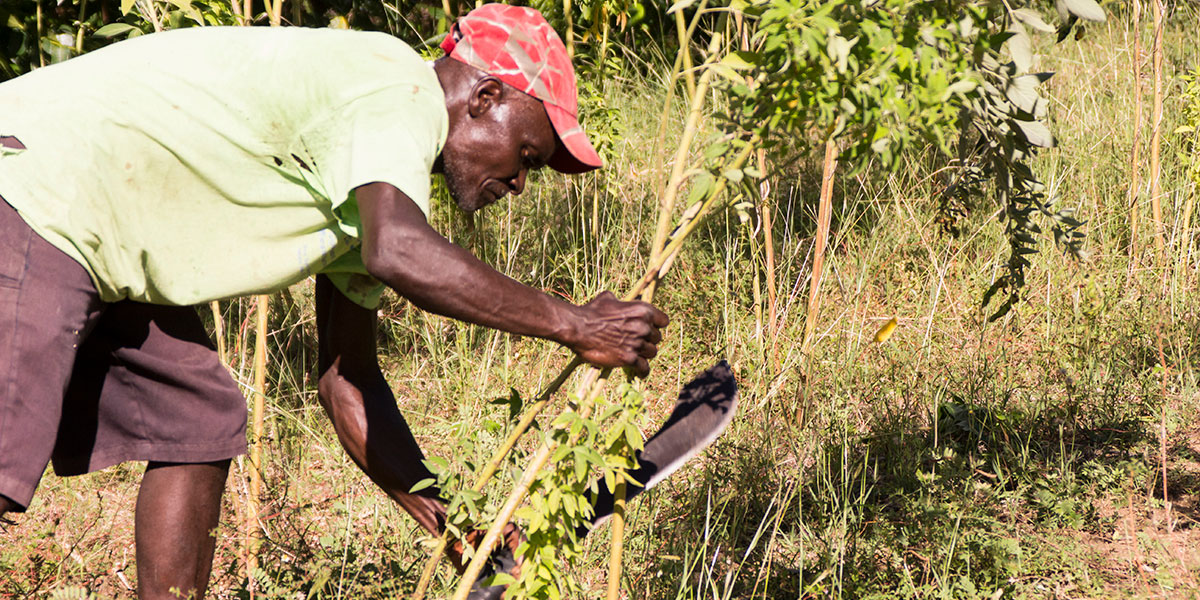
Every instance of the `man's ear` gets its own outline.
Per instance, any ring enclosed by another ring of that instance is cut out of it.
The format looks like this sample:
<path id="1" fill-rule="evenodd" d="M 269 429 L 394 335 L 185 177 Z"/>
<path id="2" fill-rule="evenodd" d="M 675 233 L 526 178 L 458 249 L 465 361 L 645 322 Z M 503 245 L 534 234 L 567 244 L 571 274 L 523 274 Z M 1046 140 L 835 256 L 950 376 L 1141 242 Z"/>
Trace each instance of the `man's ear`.
<path id="1" fill-rule="evenodd" d="M 494 76 L 489 75 L 479 79 L 472 87 L 468 101 L 468 114 L 473 118 L 478 118 L 497 106 L 504 100 L 504 84 Z"/>

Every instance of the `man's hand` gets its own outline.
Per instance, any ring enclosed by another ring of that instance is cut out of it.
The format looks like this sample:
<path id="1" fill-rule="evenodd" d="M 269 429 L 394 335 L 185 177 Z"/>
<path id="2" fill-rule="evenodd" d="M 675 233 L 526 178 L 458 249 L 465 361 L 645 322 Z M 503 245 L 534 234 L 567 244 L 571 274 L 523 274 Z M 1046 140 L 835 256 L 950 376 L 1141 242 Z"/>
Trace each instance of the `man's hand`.
<path id="1" fill-rule="evenodd" d="M 518 556 L 517 551 L 524 538 L 519 528 L 512 523 L 505 525 L 502 535 L 501 544 L 514 557 Z M 465 571 L 469 561 L 464 559 L 464 544 L 462 540 L 455 540 L 446 547 L 446 556 L 460 575 Z M 487 533 L 482 529 L 471 530 L 466 535 L 467 542 L 476 549 Z M 519 564 L 517 570 L 511 573 L 514 577 L 519 575 Z"/>
<path id="2" fill-rule="evenodd" d="M 401 191 L 385 183 L 372 183 L 355 189 L 362 225 L 362 256 L 368 272 L 423 310 L 507 332 L 552 340 L 572 349 L 586 361 L 600 367 L 628 367 L 641 377 L 649 372 L 648 359 L 654 357 L 668 319 L 661 311 L 644 302 L 623 302 L 605 292 L 587 304 L 577 307 L 505 276 L 432 230 L 418 206 Z"/>
<path id="3" fill-rule="evenodd" d="M 657 345 L 662 337 L 660 330 L 668 325 L 669 319 L 664 313 L 652 305 L 644 302 L 624 302 L 617 299 L 612 293 L 605 291 L 586 304 L 578 307 L 580 317 L 578 323 L 576 338 L 569 346 L 585 361 L 597 367 L 630 367 L 638 377 L 645 377 L 649 372 L 648 359 L 654 358 L 658 352 Z"/>

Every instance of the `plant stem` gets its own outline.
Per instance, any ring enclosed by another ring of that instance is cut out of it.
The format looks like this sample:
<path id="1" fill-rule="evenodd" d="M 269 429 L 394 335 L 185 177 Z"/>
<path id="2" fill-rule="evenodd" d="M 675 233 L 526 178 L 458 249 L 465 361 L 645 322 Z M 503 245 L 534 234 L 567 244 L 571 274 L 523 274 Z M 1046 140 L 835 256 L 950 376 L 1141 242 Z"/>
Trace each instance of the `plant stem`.
<path id="1" fill-rule="evenodd" d="M 1168 370 L 1163 350 L 1162 326 L 1160 322 L 1156 326 L 1157 348 L 1160 370 L 1160 380 L 1162 392 L 1162 403 L 1160 409 L 1160 425 L 1159 438 L 1162 485 L 1162 496 L 1165 510 L 1169 516 L 1170 507 L 1168 490 L 1166 440 L 1166 416 L 1168 399 L 1166 379 Z"/>
<path id="2" fill-rule="evenodd" d="M 659 217 L 651 249 L 650 260 L 655 262 L 662 254 L 662 250 L 667 238 L 675 203 L 685 178 L 684 174 L 692 141 L 696 135 L 702 114 L 704 102 L 714 71 L 708 68 L 701 76 L 698 87 L 699 93 L 693 95 L 690 109 L 683 133 L 676 152 L 671 173 L 660 204 Z M 715 59 L 715 52 L 711 61 Z"/>
<path id="3" fill-rule="evenodd" d="M 481 491 L 498 469 L 500 465 L 519 439 L 528 429 L 541 411 L 547 404 L 551 396 L 558 391 L 569 377 L 583 362 L 577 355 L 549 385 L 530 406 L 504 442 L 494 453 L 471 489 L 477 492 Z M 448 533 L 443 532 L 425 565 L 416 589 L 411 600 L 421 600 L 426 592 L 449 540 Z"/>
<path id="4" fill-rule="evenodd" d="M 1139 160 L 1142 110 L 1141 75 L 1141 58 L 1140 27 L 1141 0 L 1133 0 L 1133 23 L 1132 27 L 1133 43 L 1132 63 L 1134 80 L 1133 84 L 1134 108 L 1132 143 L 1130 154 L 1130 183 L 1127 194 L 1127 201 L 1129 209 L 1130 239 L 1129 247 L 1130 265 L 1131 271 L 1137 258 L 1139 225 L 1138 220 L 1139 215 L 1138 204 L 1140 193 L 1140 175 Z"/>
<path id="5" fill-rule="evenodd" d="M 625 525 L 626 488 L 625 473 L 624 469 L 619 469 L 616 475 L 616 487 L 614 491 L 614 499 L 613 512 L 611 518 L 611 536 L 607 596 L 607 600 L 618 600 L 620 596 L 620 578 L 622 567 L 623 544 Z"/>
<path id="6" fill-rule="evenodd" d="M 77 54 L 83 54 L 83 45 L 84 29 L 85 25 L 84 21 L 86 13 L 87 0 L 81 0 L 80 2 L 79 17 L 78 15 L 79 26 L 76 33 L 76 37 L 75 50 Z"/>
<path id="7" fill-rule="evenodd" d="M 571 0 L 563 0 L 563 4 L 564 18 L 566 23 L 565 30 L 565 46 L 567 50 L 568 57 L 573 59 L 575 52 L 574 23 Z"/>
<path id="8" fill-rule="evenodd" d="M 262 483 L 262 444 L 264 423 L 267 320 L 269 305 L 269 296 L 259 294 L 256 298 L 256 326 L 255 355 L 253 368 L 254 378 L 254 395 L 252 425 L 252 440 L 250 458 L 250 475 L 247 507 L 246 524 L 249 529 L 249 559 L 248 568 L 250 584 L 253 587 L 253 575 L 258 567 L 257 551 L 261 540 L 258 518 L 260 513 L 260 498 Z"/>
<path id="9" fill-rule="evenodd" d="M 210 304 L 214 321 L 214 332 L 219 359 L 221 363 L 227 365 L 227 359 L 224 335 L 224 325 L 220 309 L 219 301 L 214 300 Z"/>
<path id="10" fill-rule="evenodd" d="M 680 75 L 684 59 L 684 55 L 687 51 L 686 46 L 681 46 L 677 54 L 670 73 L 666 80 L 666 96 L 660 118 L 659 128 L 656 137 L 656 141 L 653 147 L 657 148 L 664 146 L 672 102 L 675 95 L 676 81 Z M 655 153 L 655 173 L 660 183 L 657 190 L 657 197 L 661 199 L 665 197 L 667 180 L 662 178 L 662 162 L 660 153 Z M 699 20 L 699 16 L 704 10 L 707 0 L 701 0 L 697 12 L 697 17 L 688 28 L 687 35 L 689 39 Z"/>
<path id="11" fill-rule="evenodd" d="M 837 143 L 831 136 L 826 143 L 818 211 L 817 230 L 814 246 L 814 255 L 806 322 L 801 349 L 802 354 L 808 357 L 811 353 L 810 351 L 820 305 L 820 286 L 823 274 L 824 259 L 831 221 L 833 180 L 837 164 Z"/>
<path id="12" fill-rule="evenodd" d="M 37 53 L 39 65 L 41 67 L 45 67 L 45 58 L 42 49 L 41 40 L 42 42 L 44 24 L 43 23 L 43 17 L 42 0 L 36 0 L 36 35 L 37 37 L 35 45 Z"/>
<path id="13" fill-rule="evenodd" d="M 1159 267 L 1164 266 L 1165 254 L 1164 233 L 1161 207 L 1160 162 L 1161 128 L 1163 105 L 1163 73 L 1162 69 L 1163 53 L 1163 0 L 1152 0 L 1154 9 L 1154 32 L 1153 51 L 1154 95 L 1150 168 L 1151 187 L 1150 195 L 1155 231 L 1155 247 Z"/>
<path id="14" fill-rule="evenodd" d="M 689 98 L 694 99 L 697 93 L 697 85 L 692 68 L 693 66 L 689 44 L 691 29 L 686 25 L 682 9 L 675 12 L 675 17 L 679 47 L 679 52 L 682 59 L 682 66 Z"/>
<path id="15" fill-rule="evenodd" d="M 761 206 L 763 227 L 766 277 L 768 309 L 767 322 L 767 331 L 769 339 L 768 356 L 772 376 L 778 373 L 780 368 L 777 351 L 778 333 L 779 332 L 775 258 L 771 206 L 769 202 L 769 186 L 765 178 L 760 188 L 762 200 Z M 759 150 L 759 170 L 765 173 L 765 161 L 763 152 Z"/>

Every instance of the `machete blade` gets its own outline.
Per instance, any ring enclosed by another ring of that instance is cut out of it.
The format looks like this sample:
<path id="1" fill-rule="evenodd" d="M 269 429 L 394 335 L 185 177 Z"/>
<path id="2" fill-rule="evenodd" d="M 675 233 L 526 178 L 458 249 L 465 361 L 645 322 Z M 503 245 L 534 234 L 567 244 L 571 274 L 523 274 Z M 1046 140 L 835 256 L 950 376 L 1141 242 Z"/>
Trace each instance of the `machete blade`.
<path id="1" fill-rule="evenodd" d="M 672 413 L 660 430 L 647 440 L 642 451 L 636 455 L 639 467 L 627 474 L 640 485 L 630 484 L 626 486 L 627 499 L 631 499 L 640 493 L 650 489 L 669 476 L 719 437 L 735 415 L 738 397 L 737 383 L 729 365 L 723 360 L 698 375 L 682 389 Z M 581 536 L 611 516 L 614 502 L 613 492 L 601 481 L 598 486 L 599 492 L 593 500 L 594 515 L 590 525 L 582 525 L 576 533 Z"/>

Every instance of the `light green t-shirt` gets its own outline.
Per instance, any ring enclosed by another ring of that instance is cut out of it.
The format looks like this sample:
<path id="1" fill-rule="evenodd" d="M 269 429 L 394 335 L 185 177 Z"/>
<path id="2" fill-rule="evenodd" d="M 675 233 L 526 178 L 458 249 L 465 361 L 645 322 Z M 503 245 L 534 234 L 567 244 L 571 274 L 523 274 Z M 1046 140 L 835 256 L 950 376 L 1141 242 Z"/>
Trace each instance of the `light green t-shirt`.
<path id="1" fill-rule="evenodd" d="M 376 306 L 383 286 L 365 272 L 359 249 L 359 222 L 352 189 L 371 182 L 387 182 L 401 190 L 429 214 L 430 170 L 446 138 L 448 122 L 443 93 L 433 70 L 406 44 L 385 34 L 293 28 L 193 28 L 135 38 L 0 84 L 0 135 L 16 136 L 28 150 L 0 155 L 0 193 L 42 237 L 81 263 L 90 272 L 103 300 L 182 305 L 279 289 L 316 273 L 326 273 L 349 298 L 368 308 Z"/>

